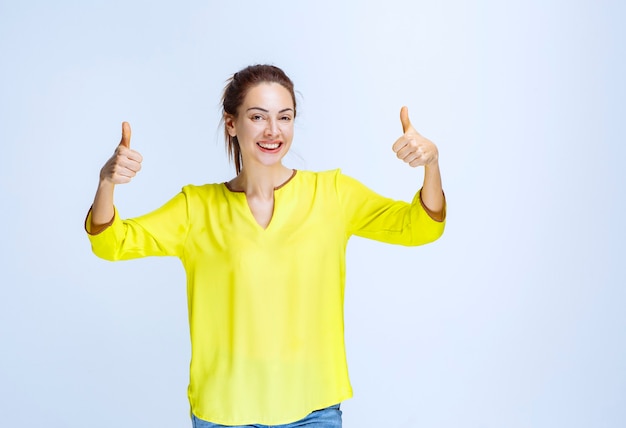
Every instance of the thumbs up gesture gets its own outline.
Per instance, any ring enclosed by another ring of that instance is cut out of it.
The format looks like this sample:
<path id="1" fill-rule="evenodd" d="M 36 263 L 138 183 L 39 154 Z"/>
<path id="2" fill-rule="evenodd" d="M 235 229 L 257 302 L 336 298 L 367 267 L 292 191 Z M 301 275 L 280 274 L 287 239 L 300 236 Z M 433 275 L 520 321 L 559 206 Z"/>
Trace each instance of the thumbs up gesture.
<path id="1" fill-rule="evenodd" d="M 128 122 L 123 122 L 122 127 L 122 138 L 113 155 L 105 164 L 101 170 L 100 175 L 100 179 L 114 184 L 121 184 L 130 182 L 133 177 L 140 171 L 141 167 L 142 157 L 140 153 L 130 148 L 131 129 Z"/>
<path id="2" fill-rule="evenodd" d="M 438 150 L 435 144 L 418 133 L 412 125 L 409 118 L 408 109 L 406 106 L 401 108 L 400 115 L 403 131 L 403 135 L 393 144 L 392 149 L 396 153 L 397 157 L 407 163 L 412 167 L 432 165 L 438 163 Z"/>

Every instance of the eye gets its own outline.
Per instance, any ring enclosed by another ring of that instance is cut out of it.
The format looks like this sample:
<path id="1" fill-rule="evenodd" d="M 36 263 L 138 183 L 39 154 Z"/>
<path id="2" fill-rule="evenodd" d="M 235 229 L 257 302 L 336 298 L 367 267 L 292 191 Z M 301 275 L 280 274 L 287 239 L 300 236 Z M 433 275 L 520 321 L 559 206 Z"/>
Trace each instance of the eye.
<path id="1" fill-rule="evenodd" d="M 259 121 L 263 119 L 262 115 L 259 114 L 255 114 L 251 116 L 251 120 L 255 121 Z"/>
<path id="2" fill-rule="evenodd" d="M 286 115 L 287 116 L 283 116 L 279 119 L 282 121 L 284 121 L 288 122 L 292 120 L 292 118 L 291 117 Z"/>

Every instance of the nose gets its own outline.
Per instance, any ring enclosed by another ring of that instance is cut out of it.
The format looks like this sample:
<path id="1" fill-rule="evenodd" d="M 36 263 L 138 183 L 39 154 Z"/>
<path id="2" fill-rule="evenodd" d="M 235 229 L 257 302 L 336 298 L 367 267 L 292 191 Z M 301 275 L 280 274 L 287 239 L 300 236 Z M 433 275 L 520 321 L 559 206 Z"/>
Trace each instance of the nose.
<path id="1" fill-rule="evenodd" d="M 272 137 L 277 136 L 280 132 L 277 121 L 272 118 L 267 121 L 267 125 L 265 131 L 265 136 Z"/>

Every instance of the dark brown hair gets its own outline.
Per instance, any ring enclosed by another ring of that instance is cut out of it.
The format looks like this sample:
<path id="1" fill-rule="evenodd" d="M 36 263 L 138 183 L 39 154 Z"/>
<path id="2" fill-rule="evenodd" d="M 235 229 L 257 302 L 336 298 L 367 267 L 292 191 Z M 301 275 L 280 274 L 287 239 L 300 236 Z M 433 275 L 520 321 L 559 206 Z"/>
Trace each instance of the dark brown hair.
<path id="1" fill-rule="evenodd" d="M 229 78 L 223 92 L 222 101 L 222 117 L 224 121 L 227 114 L 237 119 L 237 112 L 249 90 L 256 85 L 263 83 L 277 83 L 281 85 L 289 91 L 293 100 L 294 110 L 294 118 L 296 111 L 296 101 L 293 83 L 283 70 L 275 66 L 269 65 L 251 65 L 239 71 Z M 236 136 L 232 138 L 229 134 L 225 122 L 224 127 L 226 146 L 228 155 L 235 165 L 236 173 L 239 174 L 242 168 L 242 159 L 239 144 Z"/>

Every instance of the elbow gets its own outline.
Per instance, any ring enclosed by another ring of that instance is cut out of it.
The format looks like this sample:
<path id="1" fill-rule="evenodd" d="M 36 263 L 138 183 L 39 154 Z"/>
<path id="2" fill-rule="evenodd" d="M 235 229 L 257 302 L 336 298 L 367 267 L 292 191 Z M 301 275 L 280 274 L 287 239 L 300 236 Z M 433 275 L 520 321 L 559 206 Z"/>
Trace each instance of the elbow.
<path id="1" fill-rule="evenodd" d="M 121 255 L 116 246 L 112 245 L 105 245 L 101 242 L 96 243 L 92 242 L 91 247 L 92 253 L 99 258 L 104 260 L 111 261 L 117 261 L 121 259 Z"/>
<path id="2" fill-rule="evenodd" d="M 430 228 L 426 230 L 421 230 L 413 234 L 413 238 L 411 241 L 410 246 L 419 246 L 428 244 L 436 241 L 443 235 L 445 227 L 445 223 L 441 223 L 440 227 L 434 228 Z"/>
<path id="3" fill-rule="evenodd" d="M 97 249 L 92 247 L 92 251 L 94 255 L 95 255 L 99 258 L 108 261 L 115 261 L 119 259 L 112 252 L 106 251 L 102 251 L 101 249 Z"/>

